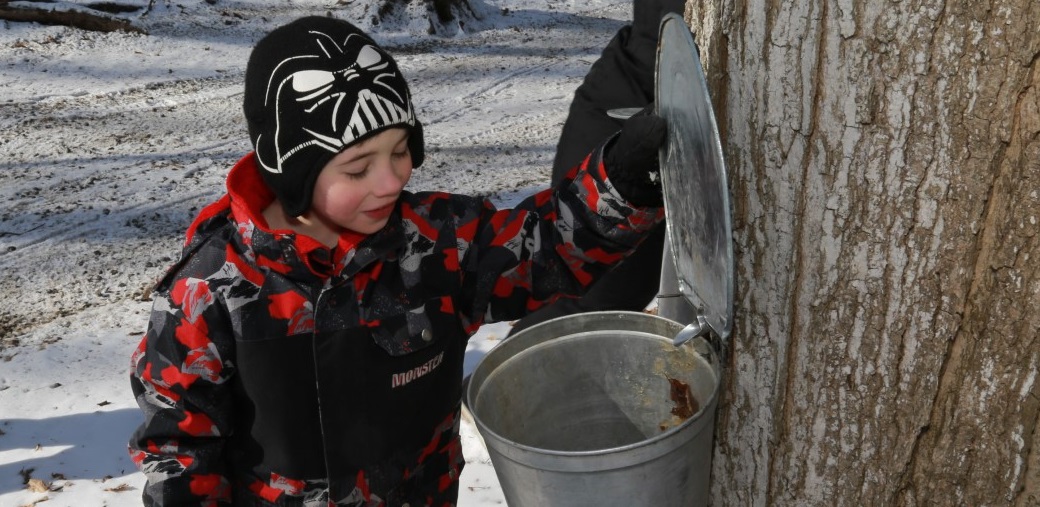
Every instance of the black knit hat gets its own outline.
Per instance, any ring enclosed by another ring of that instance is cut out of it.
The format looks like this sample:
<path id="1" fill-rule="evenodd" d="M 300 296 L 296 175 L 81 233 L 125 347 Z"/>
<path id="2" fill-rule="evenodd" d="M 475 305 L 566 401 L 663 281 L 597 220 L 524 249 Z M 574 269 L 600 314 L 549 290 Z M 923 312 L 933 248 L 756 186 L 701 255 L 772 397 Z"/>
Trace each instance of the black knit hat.
<path id="1" fill-rule="evenodd" d="M 389 127 L 404 127 L 410 129 L 409 144 L 413 167 L 420 166 L 424 157 L 422 127 L 415 115 L 407 83 L 392 57 L 356 27 L 343 20 L 314 16 L 299 19 L 274 30 L 257 43 L 247 64 L 243 106 L 256 159 L 264 180 L 280 201 L 287 214 L 298 217 L 308 210 L 317 176 L 326 163 L 339 152 L 357 142 Z"/>

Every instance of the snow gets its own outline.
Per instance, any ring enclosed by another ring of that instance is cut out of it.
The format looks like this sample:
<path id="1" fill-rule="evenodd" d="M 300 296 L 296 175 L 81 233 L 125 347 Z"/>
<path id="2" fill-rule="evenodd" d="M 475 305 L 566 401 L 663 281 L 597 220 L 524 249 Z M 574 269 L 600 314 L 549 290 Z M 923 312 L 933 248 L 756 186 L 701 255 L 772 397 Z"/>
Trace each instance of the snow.
<path id="1" fill-rule="evenodd" d="M 484 19 L 446 28 L 447 36 L 431 36 L 422 12 L 402 12 L 393 21 L 371 25 L 376 0 L 274 0 L 183 2 L 156 0 L 152 8 L 120 15 L 148 31 L 148 35 L 88 32 L 65 27 L 11 22 L 0 26 L 0 206 L 0 438 L 0 506 L 138 506 L 144 478 L 127 458 L 126 441 L 141 418 L 128 386 L 128 361 L 146 325 L 150 287 L 177 255 L 185 229 L 196 211 L 220 195 L 227 169 L 249 149 L 240 109 L 242 76 L 250 46 L 265 31 L 300 15 L 329 13 L 358 22 L 394 53 L 410 80 L 418 111 L 426 126 L 427 160 L 409 187 L 487 195 L 507 206 L 547 183 L 555 142 L 573 90 L 607 41 L 629 17 L 631 0 L 471 0 Z M 461 506 L 503 505 L 501 489 L 474 425 L 465 421 L 462 430 L 468 465 L 462 476 Z M 508 331 L 508 322 L 485 326 L 471 339 L 465 365 L 468 372 Z M 146 7 L 149 0 L 124 0 L 121 4 Z M 50 4 L 59 9 L 89 1 Z M 48 491 L 32 491 L 30 486 L 42 484 Z"/>

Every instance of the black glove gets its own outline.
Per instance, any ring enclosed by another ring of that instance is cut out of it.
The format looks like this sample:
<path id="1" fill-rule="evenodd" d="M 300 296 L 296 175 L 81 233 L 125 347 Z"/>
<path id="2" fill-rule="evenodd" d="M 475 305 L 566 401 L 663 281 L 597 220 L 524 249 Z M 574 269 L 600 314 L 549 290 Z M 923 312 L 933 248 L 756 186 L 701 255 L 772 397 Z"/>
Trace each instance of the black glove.
<path id="1" fill-rule="evenodd" d="M 663 205 L 662 189 L 660 182 L 658 149 L 665 144 L 667 131 L 665 119 L 653 113 L 654 104 L 652 103 L 626 120 L 619 135 L 605 148 L 604 163 L 609 180 L 621 195 L 631 204 L 643 207 L 659 207 Z"/>

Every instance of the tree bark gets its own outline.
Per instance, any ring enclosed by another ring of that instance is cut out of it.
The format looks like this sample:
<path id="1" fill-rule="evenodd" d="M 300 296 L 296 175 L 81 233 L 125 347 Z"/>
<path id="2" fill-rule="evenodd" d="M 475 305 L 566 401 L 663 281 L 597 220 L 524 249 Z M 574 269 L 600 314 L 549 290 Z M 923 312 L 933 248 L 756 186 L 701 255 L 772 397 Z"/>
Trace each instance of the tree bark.
<path id="1" fill-rule="evenodd" d="M 429 33 L 440 35 L 455 35 L 460 29 L 464 29 L 467 23 L 478 21 L 482 18 L 481 13 L 474 9 L 468 0 L 385 0 L 379 11 L 379 16 L 382 21 L 392 17 L 398 12 L 406 9 L 411 5 L 423 6 L 430 23 Z"/>
<path id="2" fill-rule="evenodd" d="M 696 33 L 723 137 L 732 194 L 737 262 L 737 312 L 724 391 L 717 420 L 712 495 L 715 505 L 1040 505 L 1040 381 L 1040 74 L 1040 3 L 1030 0 L 763 0 L 688 0 L 686 18 Z"/>

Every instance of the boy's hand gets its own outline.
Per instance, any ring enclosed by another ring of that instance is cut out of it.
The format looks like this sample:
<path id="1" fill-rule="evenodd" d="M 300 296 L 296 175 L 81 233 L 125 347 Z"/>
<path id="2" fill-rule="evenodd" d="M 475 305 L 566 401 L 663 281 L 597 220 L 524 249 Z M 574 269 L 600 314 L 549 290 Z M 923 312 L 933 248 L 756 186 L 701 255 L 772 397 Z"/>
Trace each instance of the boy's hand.
<path id="1" fill-rule="evenodd" d="M 665 120 L 653 113 L 654 104 L 652 103 L 636 114 L 626 120 L 619 135 L 606 149 L 604 162 L 608 177 L 621 196 L 631 203 L 638 206 L 659 207 L 663 205 L 662 190 L 660 182 L 658 149 L 665 144 L 667 131 Z"/>

